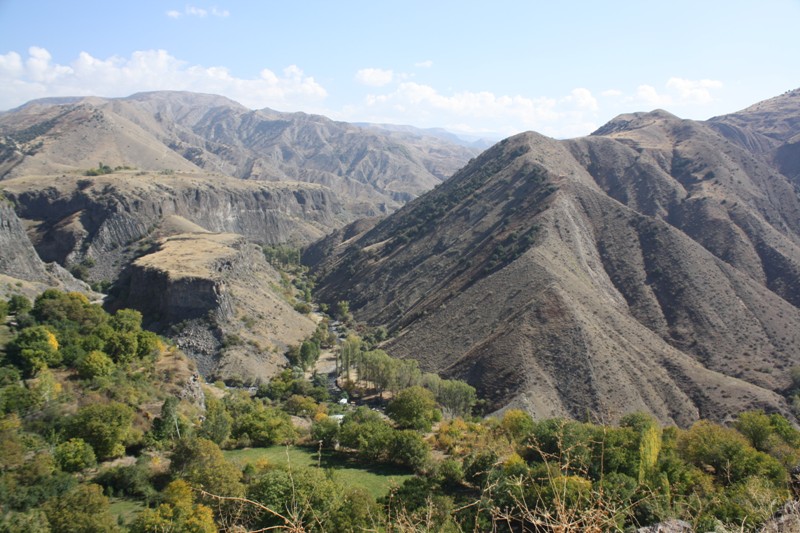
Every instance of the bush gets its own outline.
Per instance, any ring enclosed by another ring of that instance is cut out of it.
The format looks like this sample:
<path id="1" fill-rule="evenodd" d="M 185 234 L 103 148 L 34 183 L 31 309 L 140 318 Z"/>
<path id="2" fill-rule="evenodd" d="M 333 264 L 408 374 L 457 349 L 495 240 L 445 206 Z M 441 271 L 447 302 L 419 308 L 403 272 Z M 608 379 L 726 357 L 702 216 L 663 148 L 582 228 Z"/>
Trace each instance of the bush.
<path id="1" fill-rule="evenodd" d="M 54 455 L 56 461 L 61 469 L 66 472 L 78 472 L 97 464 L 95 454 L 91 446 L 82 439 L 78 438 L 74 438 L 60 444 L 56 447 Z"/>
<path id="2" fill-rule="evenodd" d="M 402 428 L 414 429 L 422 431 L 430 431 L 433 422 L 439 419 L 441 415 L 437 409 L 433 393 L 419 386 L 415 386 L 403 390 L 389 403 L 386 409 L 386 414 Z"/>
<path id="3" fill-rule="evenodd" d="M 8 301 L 8 312 L 17 315 L 29 312 L 32 308 L 32 304 L 30 300 L 24 296 L 20 295 L 12 295 Z"/>
<path id="4" fill-rule="evenodd" d="M 140 460 L 137 464 L 126 466 L 113 467 L 103 471 L 96 477 L 96 482 L 103 486 L 107 493 L 116 496 L 126 496 L 135 498 L 139 498 L 149 501 L 155 499 L 158 494 L 151 482 L 149 467 L 147 463 Z"/>
<path id="5" fill-rule="evenodd" d="M 430 455 L 430 449 L 428 444 L 424 440 L 420 434 L 412 430 L 402 430 L 394 432 L 391 441 L 390 456 L 393 462 L 410 468 L 416 471 L 422 470 L 427 465 Z"/>
<path id="6" fill-rule="evenodd" d="M 42 369 L 59 364 L 61 360 L 58 342 L 54 333 L 44 326 L 33 326 L 24 329 L 7 346 L 7 352 L 8 360 L 23 371 L 26 376 L 33 376 Z"/>
<path id="7" fill-rule="evenodd" d="M 103 352 L 98 350 L 93 350 L 86 355 L 80 362 L 78 366 L 79 375 L 85 379 L 92 379 L 98 377 L 108 376 L 112 374 L 116 368 L 115 364 L 110 357 Z"/>
<path id="8" fill-rule="evenodd" d="M 133 412 L 131 408 L 118 402 L 111 402 L 107 404 L 93 404 L 82 408 L 67 422 L 68 435 L 82 439 L 91 445 L 98 459 L 105 460 L 123 455 L 125 451 L 123 444 L 130 430 L 133 419 Z"/>

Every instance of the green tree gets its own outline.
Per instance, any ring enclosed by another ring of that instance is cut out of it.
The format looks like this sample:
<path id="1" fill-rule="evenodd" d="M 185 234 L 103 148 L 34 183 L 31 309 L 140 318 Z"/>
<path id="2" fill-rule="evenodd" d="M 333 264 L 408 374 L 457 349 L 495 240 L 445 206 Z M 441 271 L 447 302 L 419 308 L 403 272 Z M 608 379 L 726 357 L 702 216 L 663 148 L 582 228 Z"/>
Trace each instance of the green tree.
<path id="1" fill-rule="evenodd" d="M 323 447 L 331 449 L 337 445 L 339 440 L 339 432 L 340 428 L 339 421 L 334 418 L 326 416 L 320 420 L 315 421 L 312 425 L 311 430 L 311 437 L 313 441 L 322 443 Z"/>
<path id="2" fill-rule="evenodd" d="M 163 345 L 158 335 L 149 331 L 141 330 L 136 333 L 137 337 L 137 356 L 140 358 L 145 358 L 155 356 L 161 351 Z"/>
<path id="3" fill-rule="evenodd" d="M 466 417 L 470 415 L 473 408 L 477 401 L 477 397 L 475 388 L 464 382 L 459 380 L 443 380 L 436 395 L 437 402 L 442 406 L 444 413 L 451 418 L 456 417 Z"/>
<path id="4" fill-rule="evenodd" d="M 86 355 L 78 364 L 78 371 L 80 376 L 85 379 L 93 379 L 97 377 L 109 376 L 114 372 L 116 366 L 111 358 L 106 354 L 99 350 L 93 350 Z"/>
<path id="5" fill-rule="evenodd" d="M 534 422 L 531 416 L 527 413 L 519 409 L 510 409 L 505 412 L 501 421 L 500 426 L 504 432 L 508 435 L 511 440 L 515 442 L 521 442 L 530 435 L 534 427 Z"/>
<path id="6" fill-rule="evenodd" d="M 295 531 L 334 531 L 330 526 L 331 515 L 339 507 L 341 488 L 335 482 L 328 478 L 323 470 L 315 468 L 300 468 L 296 469 L 270 468 L 261 473 L 249 487 L 248 496 L 274 512 L 261 511 L 255 522 L 256 530 L 284 528 Z M 275 514 L 280 513 L 287 520 Z"/>
<path id="7" fill-rule="evenodd" d="M 119 309 L 110 320 L 110 325 L 116 332 L 137 333 L 141 330 L 142 314 L 138 311 L 131 309 Z"/>
<path id="8" fill-rule="evenodd" d="M 688 461 L 699 467 L 711 467 L 717 480 L 722 484 L 729 485 L 742 481 L 749 476 L 762 476 L 776 483 L 783 483 L 786 477 L 786 472 L 777 460 L 751 447 L 747 439 L 735 429 L 724 427 L 705 420 L 700 420 L 678 438 L 678 449 Z"/>
<path id="9" fill-rule="evenodd" d="M 134 360 L 139 353 L 138 336 L 136 332 L 119 331 L 106 340 L 105 347 L 106 352 L 111 356 L 115 363 L 120 364 L 125 364 Z"/>
<path id="10" fill-rule="evenodd" d="M 23 329 L 7 346 L 7 356 L 9 361 L 23 371 L 26 376 L 33 376 L 42 369 L 59 364 L 61 360 L 58 342 L 54 333 L 47 326 L 33 326 Z"/>
<path id="11" fill-rule="evenodd" d="M 657 424 L 652 424 L 645 429 L 641 435 L 640 439 L 639 456 L 639 467 L 638 480 L 641 485 L 651 478 L 656 469 L 659 454 L 661 447 L 661 427 Z"/>
<path id="12" fill-rule="evenodd" d="M 335 315 L 337 319 L 344 323 L 349 323 L 353 321 L 353 317 L 350 311 L 350 305 L 348 301 L 341 301 L 337 302 L 335 309 Z"/>
<path id="13" fill-rule="evenodd" d="M 415 386 L 403 390 L 387 404 L 386 414 L 402 428 L 415 429 L 421 431 L 430 431 L 433 422 L 440 418 L 440 414 L 436 407 L 436 403 L 433 394 L 429 391 L 419 386 Z"/>
<path id="14" fill-rule="evenodd" d="M 103 533 L 117 531 L 116 522 L 110 512 L 109 501 L 103 494 L 101 487 L 95 484 L 81 484 L 65 494 L 48 502 L 43 508 L 53 531 L 68 533 Z"/>
<path id="15" fill-rule="evenodd" d="M 295 431 L 288 414 L 276 408 L 259 406 L 255 410 L 234 420 L 234 425 L 232 431 L 233 436 L 238 439 L 246 434 L 255 446 L 266 446 L 291 442 L 295 437 Z"/>
<path id="16" fill-rule="evenodd" d="M 12 295 L 8 301 L 8 311 L 13 314 L 17 315 L 29 312 L 33 308 L 30 300 L 24 296 L 20 295 Z"/>
<path id="17" fill-rule="evenodd" d="M 78 472 L 90 467 L 96 465 L 96 458 L 92 447 L 80 438 L 74 438 L 58 445 L 55 450 L 54 457 L 60 468 L 66 472 Z"/>
<path id="18" fill-rule="evenodd" d="M 215 533 L 217 529 L 214 522 L 212 509 L 202 504 L 195 503 L 192 488 L 184 480 L 174 480 L 166 487 L 163 493 L 163 503 L 154 509 L 145 509 L 139 514 L 129 528 L 130 533 L 148 533 L 173 532 L 202 533 Z"/>
<path id="19" fill-rule="evenodd" d="M 354 533 L 368 531 L 380 531 L 378 525 L 383 517 L 383 509 L 367 491 L 360 487 L 350 487 L 343 492 L 339 506 L 332 512 L 329 522 L 329 531 L 333 531 L 345 533 Z"/>
<path id="20" fill-rule="evenodd" d="M 313 366 L 319 357 L 320 353 L 320 346 L 313 341 L 307 340 L 301 344 L 298 365 L 305 370 Z"/>
<path id="21" fill-rule="evenodd" d="M 289 413 L 296 416 L 303 416 L 308 417 L 314 414 L 317 409 L 317 402 L 311 397 L 294 394 L 287 400 L 283 408 Z"/>
<path id="22" fill-rule="evenodd" d="M 183 479 L 191 486 L 196 489 L 201 489 L 215 495 L 224 496 L 243 496 L 244 488 L 241 483 L 241 471 L 225 459 L 219 447 L 212 441 L 202 438 L 191 438 L 180 440 L 173 453 L 170 468 L 174 475 Z"/>
<path id="23" fill-rule="evenodd" d="M 36 298 L 32 312 L 33 316 L 42 324 L 49 324 L 58 330 L 74 327 L 82 334 L 86 334 L 107 320 L 107 315 L 99 305 L 91 304 L 85 295 L 75 292 L 64 293 L 55 289 L 48 289 Z"/>
<path id="24" fill-rule="evenodd" d="M 749 440 L 751 446 L 760 451 L 767 451 L 767 445 L 768 439 L 773 431 L 771 418 L 762 411 L 758 410 L 744 412 L 739 415 L 734 425 L 737 430 Z"/>
<path id="25" fill-rule="evenodd" d="M 12 511 L 5 513 L 0 522 L 0 533 L 18 533 L 22 532 L 49 533 L 55 530 L 52 530 L 45 514 L 43 510 L 38 509 L 32 509 L 26 512 L 18 512 Z"/>
<path id="26" fill-rule="evenodd" d="M 69 421 L 67 425 L 68 437 L 81 438 L 91 446 L 99 460 L 105 460 L 123 455 L 125 451 L 124 442 L 130 431 L 134 413 L 131 408 L 118 402 L 110 402 L 106 404 L 91 404 L 80 409 Z"/>
<path id="27" fill-rule="evenodd" d="M 359 454 L 366 459 L 372 461 L 388 461 L 394 431 L 390 425 L 377 414 L 364 407 L 360 407 L 344 417 L 340 431 L 340 444 L 345 447 L 358 450 Z"/>
<path id="28" fill-rule="evenodd" d="M 232 416 L 226 410 L 224 404 L 217 399 L 210 395 L 206 395 L 206 410 L 205 417 L 200 427 L 199 436 L 210 440 L 221 446 L 227 439 L 231 432 L 233 420 Z"/>
<path id="29" fill-rule="evenodd" d="M 11 414 L 6 416 L 0 420 L 0 451 L 0 472 L 18 467 L 23 463 L 26 450 L 20 432 L 22 425 L 19 417 L 15 414 Z"/>
<path id="30" fill-rule="evenodd" d="M 348 335 L 345 341 L 342 342 L 339 349 L 339 373 L 343 374 L 349 378 L 350 370 L 356 362 L 361 351 L 361 339 L 354 335 Z"/>
<path id="31" fill-rule="evenodd" d="M 394 432 L 391 444 L 390 456 L 393 461 L 401 465 L 406 466 L 415 470 L 420 470 L 427 465 L 430 455 L 430 447 L 418 432 L 411 430 L 401 430 Z"/>
<path id="32" fill-rule="evenodd" d="M 188 424 L 178 412 L 179 399 L 171 395 L 163 402 L 160 415 L 153 421 L 152 432 L 153 436 L 158 440 L 170 440 L 179 439 L 186 436 L 189 428 Z"/>

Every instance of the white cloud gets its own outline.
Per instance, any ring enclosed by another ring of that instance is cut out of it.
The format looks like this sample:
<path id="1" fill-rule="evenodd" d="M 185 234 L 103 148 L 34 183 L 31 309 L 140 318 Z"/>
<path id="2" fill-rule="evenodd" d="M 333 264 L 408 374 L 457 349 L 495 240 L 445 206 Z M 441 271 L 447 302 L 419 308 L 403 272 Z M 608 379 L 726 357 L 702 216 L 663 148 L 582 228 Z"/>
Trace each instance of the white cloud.
<path id="1" fill-rule="evenodd" d="M 23 72 L 24 68 L 21 57 L 18 53 L 12 51 L 4 55 L 0 55 L 0 77 L 6 78 L 10 78 L 18 76 Z"/>
<path id="2" fill-rule="evenodd" d="M 578 108 L 593 111 L 598 111 L 598 102 L 589 90 L 585 88 L 576 88 L 571 91 L 570 95 L 564 98 L 564 102 L 570 103 L 574 103 Z"/>
<path id="3" fill-rule="evenodd" d="M 551 136 L 566 137 L 586 134 L 596 128 L 594 124 L 597 102 L 587 89 L 579 88 L 562 98 L 531 98 L 519 95 L 498 95 L 487 91 L 473 92 L 467 91 L 444 95 L 431 86 L 412 82 L 403 82 L 392 92 L 368 95 L 365 101 L 365 108 L 360 110 L 350 109 L 349 114 L 371 122 L 409 123 L 412 112 L 416 126 L 440 126 L 456 131 L 467 131 L 465 124 L 481 124 L 480 131 L 508 135 L 526 130 L 535 130 Z M 472 131 L 479 129 L 473 126 Z"/>
<path id="4" fill-rule="evenodd" d="M 388 70 L 376 68 L 366 68 L 360 70 L 356 73 L 355 78 L 358 82 L 364 85 L 376 87 L 380 87 L 391 83 L 394 77 L 394 74 L 392 70 Z"/>
<path id="5" fill-rule="evenodd" d="M 660 90 L 651 85 L 644 84 L 637 87 L 634 95 L 625 98 L 626 102 L 651 108 L 658 107 L 678 107 L 707 105 L 715 101 L 711 90 L 723 88 L 721 81 L 705 79 L 699 80 L 691 80 L 675 77 L 671 77 Z"/>
<path id="6" fill-rule="evenodd" d="M 669 95 L 663 94 L 659 94 L 655 87 L 648 85 L 641 85 L 637 88 L 634 100 L 635 100 L 651 107 L 656 107 L 668 105 L 672 103 L 672 99 Z"/>
<path id="7" fill-rule="evenodd" d="M 199 17 L 204 17 L 208 14 L 207 10 L 193 6 L 186 5 L 185 10 L 186 14 Z"/>
<path id="8" fill-rule="evenodd" d="M 700 80 L 690 80 L 674 77 L 669 79 L 666 85 L 668 88 L 677 91 L 679 97 L 682 102 L 688 103 L 705 104 L 714 101 L 710 90 L 721 88 L 723 84 L 719 81 L 706 79 Z"/>
<path id="9" fill-rule="evenodd" d="M 423 61 L 415 63 L 414 66 L 418 68 L 430 68 L 434 65 L 432 60 L 425 60 L 427 61 Z"/>
<path id="10" fill-rule="evenodd" d="M 187 4 L 182 12 L 178 10 L 170 10 L 166 12 L 166 15 L 171 18 L 177 19 L 183 16 L 191 16 L 201 18 L 205 18 L 210 14 L 215 17 L 225 18 L 230 16 L 230 12 L 225 9 L 220 9 L 216 6 L 209 9 L 199 7 L 190 5 Z"/>
<path id="11" fill-rule="evenodd" d="M 105 59 L 96 58 L 83 51 L 70 65 L 54 64 L 48 50 L 32 46 L 25 60 L 15 51 L 0 56 L 0 109 L 8 109 L 35 98 L 50 96 L 80 96 L 85 95 L 112 96 L 126 96 L 139 91 L 162 90 L 182 90 L 221 94 L 252 108 L 272 107 L 277 109 L 293 110 L 316 105 L 327 97 L 327 91 L 311 77 L 304 74 L 298 66 L 291 65 L 278 74 L 268 69 L 262 70 L 258 77 L 250 79 L 234 77 L 225 67 L 190 65 L 172 56 L 164 50 L 136 51 L 128 58 L 115 56 Z"/>

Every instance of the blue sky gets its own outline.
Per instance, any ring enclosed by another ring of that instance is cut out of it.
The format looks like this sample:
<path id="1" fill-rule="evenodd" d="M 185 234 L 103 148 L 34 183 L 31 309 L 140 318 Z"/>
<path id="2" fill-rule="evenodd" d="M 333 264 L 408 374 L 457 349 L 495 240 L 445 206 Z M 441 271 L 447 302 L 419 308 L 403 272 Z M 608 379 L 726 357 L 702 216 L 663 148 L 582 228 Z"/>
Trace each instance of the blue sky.
<path id="1" fill-rule="evenodd" d="M 711 0 L 633 1 L 390 1 L 202 1 L 140 0 L 136 2 L 0 0 L 0 109 L 9 109 L 37 97 L 75 95 L 124 96 L 140 91 L 170 89 L 223 94 L 249 107 L 317 113 L 339 120 L 395 123 L 501 137 L 529 129 L 560 138 L 587 134 L 620 113 L 663 108 L 681 117 L 703 119 L 737 110 L 800 86 L 800 42 L 797 38 L 800 0 L 724 1 Z"/>

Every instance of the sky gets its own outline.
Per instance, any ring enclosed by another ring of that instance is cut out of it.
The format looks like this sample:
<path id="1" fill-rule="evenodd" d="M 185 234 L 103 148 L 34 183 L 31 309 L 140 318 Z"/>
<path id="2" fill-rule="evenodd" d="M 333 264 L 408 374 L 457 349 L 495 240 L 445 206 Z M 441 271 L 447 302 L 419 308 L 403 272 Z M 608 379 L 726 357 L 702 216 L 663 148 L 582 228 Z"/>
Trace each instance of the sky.
<path id="1" fill-rule="evenodd" d="M 632 0 L 628 1 L 452 0 L 307 0 L 215 1 L 193 0 L 81 1 L 0 0 L 0 110 L 8 110 L 38 97 L 91 95 L 115 98 L 150 90 L 185 90 L 224 95 L 252 109 L 315 113 L 342 121 L 405 124 L 422 128 L 439 127 L 466 135 L 496 139 L 530 129 L 559 139 L 586 135 L 619 114 L 661 108 L 683 118 L 704 119 L 738 110 L 800 86 L 800 41 L 797 37 L 800 0 Z"/>

